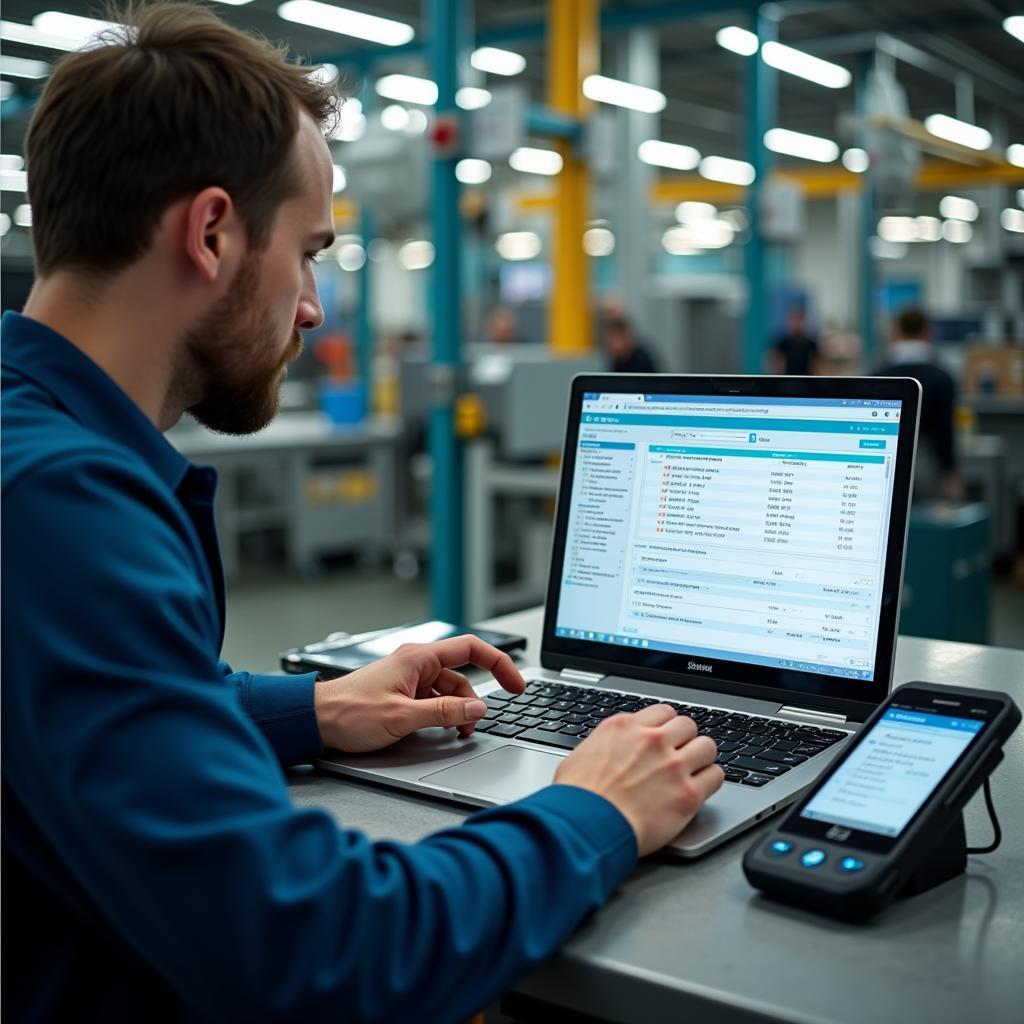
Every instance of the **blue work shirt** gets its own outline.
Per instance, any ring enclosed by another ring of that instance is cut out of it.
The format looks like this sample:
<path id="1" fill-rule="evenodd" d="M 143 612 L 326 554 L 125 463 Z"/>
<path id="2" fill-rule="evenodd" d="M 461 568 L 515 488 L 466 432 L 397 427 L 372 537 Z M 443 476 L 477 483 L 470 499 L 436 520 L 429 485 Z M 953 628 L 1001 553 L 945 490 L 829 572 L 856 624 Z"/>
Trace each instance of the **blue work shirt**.
<path id="1" fill-rule="evenodd" d="M 320 753 L 310 676 L 278 677 L 236 673 L 218 660 L 224 625 L 223 583 L 213 521 L 214 472 L 188 463 L 100 368 L 57 332 L 10 312 L 2 320 L 2 726 L 5 1021 L 462 1021 L 556 949 L 586 913 L 602 905 L 636 862 L 636 838 L 611 803 L 583 789 L 557 785 L 409 845 L 370 841 L 316 809 L 298 809 L 290 800 L 282 767 Z"/>

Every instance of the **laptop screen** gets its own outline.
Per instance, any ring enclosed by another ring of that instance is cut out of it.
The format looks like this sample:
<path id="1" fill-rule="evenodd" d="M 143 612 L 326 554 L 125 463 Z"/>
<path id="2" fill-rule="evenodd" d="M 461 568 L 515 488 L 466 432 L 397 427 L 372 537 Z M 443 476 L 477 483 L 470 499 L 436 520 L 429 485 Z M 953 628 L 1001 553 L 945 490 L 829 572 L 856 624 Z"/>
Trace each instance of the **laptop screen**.
<path id="1" fill-rule="evenodd" d="M 572 473 L 570 487 L 553 630 L 555 638 L 613 649 L 627 648 L 645 664 L 657 653 L 684 657 L 657 662 L 691 673 L 720 674 L 722 664 L 757 667 L 792 679 L 808 674 L 864 684 L 888 682 L 893 640 L 880 644 L 887 579 L 898 448 L 906 402 L 902 397 L 857 397 L 849 393 L 832 396 L 702 394 L 601 389 L 601 378 L 590 378 L 595 387 L 578 395 Z"/>

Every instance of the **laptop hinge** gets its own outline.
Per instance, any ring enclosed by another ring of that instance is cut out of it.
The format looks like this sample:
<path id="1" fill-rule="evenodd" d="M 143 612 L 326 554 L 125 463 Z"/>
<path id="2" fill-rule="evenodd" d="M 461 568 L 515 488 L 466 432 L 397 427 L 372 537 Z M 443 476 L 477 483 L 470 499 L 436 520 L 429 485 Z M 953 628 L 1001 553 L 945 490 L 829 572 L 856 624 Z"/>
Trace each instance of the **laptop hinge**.
<path id="1" fill-rule="evenodd" d="M 591 673 L 572 669 L 564 668 L 560 670 L 559 675 L 561 679 L 572 682 L 592 684 L 601 681 L 606 675 L 602 673 Z"/>
<path id="2" fill-rule="evenodd" d="M 847 716 L 842 714 L 826 712 L 816 709 L 811 709 L 794 706 L 784 706 L 778 712 L 779 716 L 789 715 L 820 720 L 830 723 L 841 724 L 846 724 L 847 720 Z"/>

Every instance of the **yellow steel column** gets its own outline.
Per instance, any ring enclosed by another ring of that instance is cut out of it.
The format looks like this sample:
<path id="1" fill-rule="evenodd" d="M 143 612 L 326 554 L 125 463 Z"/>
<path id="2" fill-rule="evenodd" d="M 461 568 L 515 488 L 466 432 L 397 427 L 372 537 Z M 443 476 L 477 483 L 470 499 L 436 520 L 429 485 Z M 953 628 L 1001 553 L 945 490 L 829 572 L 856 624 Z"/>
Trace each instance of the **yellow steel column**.
<path id="1" fill-rule="evenodd" d="M 552 261 L 553 283 L 548 320 L 549 345 L 556 351 L 567 352 L 590 348 L 593 344 L 593 324 L 589 298 L 587 258 L 583 249 L 583 236 L 588 218 L 590 184 L 587 164 L 570 140 L 559 139 L 556 145 L 564 163 L 557 180 L 557 190 L 552 227 L 553 242 Z M 599 0 L 548 0 L 548 105 L 553 111 L 578 119 L 588 113 L 590 104 L 582 95 L 582 81 L 588 75 L 597 72 L 599 59 Z"/>

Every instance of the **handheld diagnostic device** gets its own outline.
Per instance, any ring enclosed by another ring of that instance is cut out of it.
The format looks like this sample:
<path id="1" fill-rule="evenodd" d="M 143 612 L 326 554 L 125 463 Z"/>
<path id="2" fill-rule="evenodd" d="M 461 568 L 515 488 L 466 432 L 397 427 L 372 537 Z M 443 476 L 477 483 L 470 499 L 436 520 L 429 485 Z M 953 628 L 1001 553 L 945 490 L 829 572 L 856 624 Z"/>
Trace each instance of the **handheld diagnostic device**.
<path id="1" fill-rule="evenodd" d="M 854 919 L 877 913 L 897 897 L 921 892 L 964 871 L 967 853 L 961 809 L 1002 759 L 1002 747 L 1021 720 L 1021 712 L 1008 694 L 914 681 L 897 688 L 866 724 L 856 740 L 772 833 L 758 841 L 746 852 L 742 866 L 749 882 L 767 894 L 823 912 Z"/>

